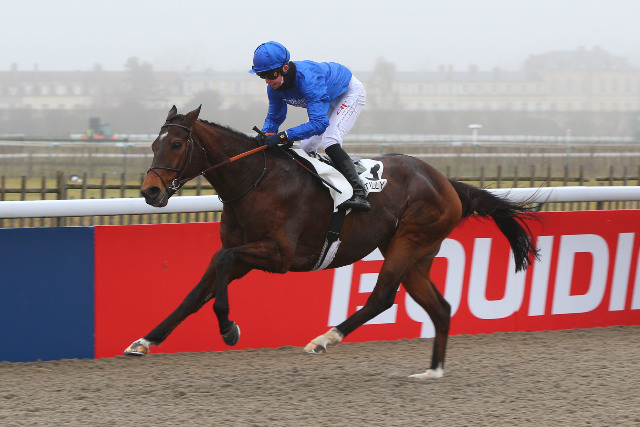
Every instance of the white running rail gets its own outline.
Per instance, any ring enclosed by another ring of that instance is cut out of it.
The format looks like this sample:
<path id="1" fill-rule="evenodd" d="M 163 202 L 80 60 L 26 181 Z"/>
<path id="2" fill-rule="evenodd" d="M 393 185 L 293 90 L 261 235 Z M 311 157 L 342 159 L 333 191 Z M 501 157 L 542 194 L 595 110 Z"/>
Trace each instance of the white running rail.
<path id="1" fill-rule="evenodd" d="M 82 199 L 66 200 L 8 201 L 0 201 L 0 218 L 61 217 L 97 216 L 110 215 L 145 214 L 218 211 L 222 211 L 222 204 L 217 196 L 182 196 L 171 198 L 165 208 L 155 208 L 146 204 L 143 198 Z M 577 187 L 573 186 L 563 187 L 517 188 L 487 189 L 492 193 L 515 202 L 543 203 L 547 202 L 614 201 L 640 201 L 640 186 Z"/>

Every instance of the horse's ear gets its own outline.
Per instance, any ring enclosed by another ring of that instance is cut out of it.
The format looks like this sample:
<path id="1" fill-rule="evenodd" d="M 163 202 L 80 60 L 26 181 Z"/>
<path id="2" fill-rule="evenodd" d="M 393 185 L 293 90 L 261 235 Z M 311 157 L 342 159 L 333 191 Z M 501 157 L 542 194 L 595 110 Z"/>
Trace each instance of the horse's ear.
<path id="1" fill-rule="evenodd" d="M 177 109 L 175 105 L 173 105 L 173 106 L 169 112 L 167 117 L 167 121 L 171 118 L 175 116 L 177 113 Z"/>
<path id="2" fill-rule="evenodd" d="M 192 124 L 193 123 L 197 120 L 200 113 L 201 107 L 202 106 L 201 104 L 198 108 L 188 113 L 185 117 L 188 123 Z"/>

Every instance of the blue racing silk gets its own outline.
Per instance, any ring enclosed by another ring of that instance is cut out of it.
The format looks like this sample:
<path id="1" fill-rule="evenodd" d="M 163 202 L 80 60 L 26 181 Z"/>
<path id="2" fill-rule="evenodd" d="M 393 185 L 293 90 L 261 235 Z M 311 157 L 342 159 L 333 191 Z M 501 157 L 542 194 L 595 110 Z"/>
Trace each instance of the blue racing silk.
<path id="1" fill-rule="evenodd" d="M 306 139 L 323 133 L 329 125 L 328 112 L 331 103 L 347 91 L 352 74 L 348 68 L 340 64 L 331 62 L 325 63 L 319 63 L 311 61 L 294 61 L 296 68 L 296 74 L 294 84 L 290 89 L 282 91 L 275 90 L 267 85 L 267 91 L 269 102 L 269 108 L 262 131 L 266 133 L 277 133 L 281 124 L 285 121 L 287 113 L 287 105 L 306 108 L 309 121 L 303 124 L 286 130 L 288 139 L 294 141 Z"/>

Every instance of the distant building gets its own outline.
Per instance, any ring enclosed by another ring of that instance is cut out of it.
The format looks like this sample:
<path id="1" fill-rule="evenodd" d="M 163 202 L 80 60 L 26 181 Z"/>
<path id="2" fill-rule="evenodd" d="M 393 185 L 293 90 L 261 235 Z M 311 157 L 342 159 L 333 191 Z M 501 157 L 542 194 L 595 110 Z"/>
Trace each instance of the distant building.
<path id="1" fill-rule="evenodd" d="M 490 71 L 479 71 L 474 65 L 461 72 L 442 66 L 431 72 L 394 72 L 383 85 L 373 72 L 355 72 L 367 89 L 370 108 L 439 111 L 582 111 L 587 112 L 640 111 L 640 72 L 623 58 L 617 57 L 599 48 L 570 51 L 555 51 L 530 56 L 520 71 L 504 71 L 497 68 Z M 125 71 L 104 71 L 99 66 L 89 71 L 54 72 L 37 70 L 21 71 L 14 65 L 10 71 L 0 71 L 0 109 L 73 110 L 104 108 L 118 108 L 124 101 L 133 99 L 145 108 L 165 108 L 173 103 L 180 106 L 192 100 L 205 91 L 218 93 L 220 101 L 219 109 L 243 109 L 255 106 L 266 106 L 266 87 L 263 81 L 248 73 L 204 71 L 200 72 L 154 72 L 154 82 L 146 82 L 143 89 L 135 87 L 134 79 Z"/>
<path id="2" fill-rule="evenodd" d="M 401 107 L 411 110 L 456 111 L 487 110 L 528 111 L 640 111 L 640 71 L 628 65 L 627 59 L 616 57 L 598 48 L 592 50 L 556 51 L 529 57 L 521 71 L 504 71 L 497 68 L 487 72 L 478 71 L 477 67 L 471 66 L 465 71 L 458 71 L 442 66 L 437 72 L 417 73 L 395 73 L 393 89 Z M 372 98 L 378 94 L 371 93 Z"/>
<path id="3" fill-rule="evenodd" d="M 132 96 L 132 84 L 127 71 L 104 71 L 99 65 L 90 71 L 41 71 L 36 67 L 30 71 L 22 71 L 14 64 L 10 71 L 0 71 L 0 109 L 69 110 L 78 110 L 102 108 L 117 108 L 126 100 Z M 139 102 L 147 108 L 165 107 L 172 97 L 182 95 L 182 81 L 176 72 L 155 72 L 149 91 Z"/>

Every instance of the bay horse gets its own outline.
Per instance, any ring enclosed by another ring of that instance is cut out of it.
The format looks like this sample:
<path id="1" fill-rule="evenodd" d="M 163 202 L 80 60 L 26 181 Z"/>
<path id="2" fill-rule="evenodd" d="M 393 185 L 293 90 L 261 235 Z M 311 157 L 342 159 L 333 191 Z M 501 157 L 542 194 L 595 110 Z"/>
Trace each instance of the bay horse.
<path id="1" fill-rule="evenodd" d="M 173 105 L 152 147 L 154 157 L 141 188 L 141 194 L 149 205 L 162 208 L 184 182 L 203 174 L 223 202 L 220 230 L 222 246 L 213 256 L 200 281 L 172 313 L 145 336 L 131 344 L 125 351 L 125 355 L 146 355 L 151 345 L 161 344 L 177 326 L 211 299 L 221 335 L 226 345 L 236 345 L 241 330 L 229 317 L 228 285 L 254 269 L 275 273 L 311 271 L 317 263 L 332 216 L 333 200 L 321 181 L 293 161 L 283 148 L 264 149 L 254 138 L 226 127 L 198 119 L 200 107 L 182 116 Z M 382 162 L 387 185 L 383 192 L 371 193 L 368 197 L 372 207 L 369 212 L 351 212 L 346 216 L 340 236 L 342 243 L 327 269 L 353 264 L 378 248 L 385 258 L 375 286 L 364 306 L 338 325 L 310 341 L 303 349 L 310 353 L 323 353 L 357 328 L 392 306 L 400 284 L 429 315 L 435 327 L 431 364 L 425 372 L 411 376 L 418 378 L 435 378 L 443 376 L 445 355 L 450 323 L 450 306 L 430 279 L 430 269 L 441 243 L 463 219 L 475 214 L 492 218 L 509 242 L 517 271 L 526 269 L 538 255 L 531 233 L 524 220 L 531 213 L 525 205 L 513 203 L 476 187 L 448 179 L 424 161 L 406 155 L 390 154 L 376 158 Z"/>

